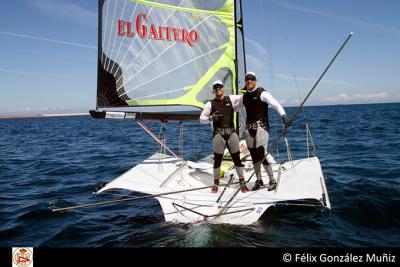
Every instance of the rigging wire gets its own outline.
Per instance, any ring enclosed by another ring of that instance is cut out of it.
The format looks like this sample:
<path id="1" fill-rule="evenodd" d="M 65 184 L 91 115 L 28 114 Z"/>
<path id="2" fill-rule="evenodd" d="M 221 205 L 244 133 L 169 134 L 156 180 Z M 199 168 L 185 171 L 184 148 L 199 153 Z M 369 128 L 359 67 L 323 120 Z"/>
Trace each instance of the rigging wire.
<path id="1" fill-rule="evenodd" d="M 165 135 L 166 131 L 164 122 L 161 122 L 160 124 L 160 128 L 158 136 L 159 140 L 161 141 L 163 145 L 160 144 L 160 154 L 165 154 L 165 138 L 166 140 Z"/>
<path id="2" fill-rule="evenodd" d="M 270 67 L 269 66 L 270 71 L 266 72 L 269 77 L 269 81 L 270 85 L 269 86 L 268 91 L 274 91 L 275 87 L 274 62 L 273 64 L 272 53 L 271 54 L 272 49 L 272 29 L 271 25 L 272 25 L 270 13 L 267 11 L 269 10 L 267 7 L 266 1 L 260 0 L 260 9 L 262 13 L 262 17 L 264 18 L 264 25 L 265 29 L 262 36 L 263 36 L 264 47 L 266 47 L 266 53 L 267 61 Z M 279 161 L 279 150 L 277 146 L 276 150 L 276 154 L 275 158 L 278 163 Z"/>
<path id="3" fill-rule="evenodd" d="M 291 43 L 288 38 L 286 32 L 282 29 L 278 30 L 281 34 L 285 44 L 286 44 L 286 50 L 288 58 L 289 64 L 290 69 L 292 74 L 294 85 L 295 85 L 298 97 L 300 103 L 303 98 L 301 93 L 299 84 L 294 65 L 294 62 L 292 50 L 290 45 Z M 310 139 L 314 151 L 314 155 L 316 155 L 316 149 L 314 143 L 312 139 L 311 132 L 309 125 L 309 121 L 308 121 L 306 113 L 303 106 L 302 105 L 301 109 L 306 130 L 307 148 L 307 153 L 309 156 L 309 145 L 308 140 Z M 288 142 L 286 142 L 286 144 L 288 152 L 288 157 L 291 158 L 290 151 L 289 153 L 290 149 L 288 146 Z M 265 9 L 265 2 L 263 1 L 264 4 L 263 7 Z M 285 134 L 285 139 L 286 137 L 286 132 Z M 264 13 L 266 11 L 264 10 L 263 10 Z"/>
<path id="4" fill-rule="evenodd" d="M 263 32 L 263 39 L 265 46 L 267 49 L 267 61 L 270 66 L 270 71 L 268 72 L 269 76 L 270 85 L 269 87 L 271 91 L 274 90 L 275 86 L 274 63 L 273 65 L 272 55 L 271 50 L 272 52 L 272 41 L 268 42 L 267 40 L 272 40 L 272 35 L 270 15 L 269 16 L 268 10 L 266 6 L 266 1 L 262 0 L 260 1 L 262 16 L 264 19 L 264 25 L 266 30 L 264 31 Z"/>
<path id="5" fill-rule="evenodd" d="M 197 146 L 192 146 L 192 155 L 193 161 L 197 161 L 200 154 L 202 145 L 207 141 L 205 140 L 210 140 L 210 138 L 209 134 L 206 134 L 201 140 L 199 143 L 197 139 L 196 141 L 196 137 L 198 136 L 192 135 L 191 134 L 192 138 L 192 144 L 197 144 Z"/>
<path id="6" fill-rule="evenodd" d="M 264 24 L 266 29 L 264 32 L 264 38 L 265 46 L 267 49 L 267 56 L 268 60 L 267 61 L 270 67 L 270 71 L 268 72 L 269 76 L 270 83 L 270 87 L 268 90 L 272 92 L 273 91 L 275 90 L 276 81 L 276 77 L 274 69 L 273 56 L 272 50 L 273 48 L 271 39 L 272 40 L 273 40 L 272 35 L 273 31 L 272 28 L 271 11 L 270 13 L 271 8 L 267 8 L 267 4 L 266 1 L 261 0 L 260 5 L 261 3 L 261 8 L 262 14 L 264 18 Z M 286 133 L 285 132 L 285 137 L 286 141 L 285 143 L 286 147 L 288 160 L 290 161 L 292 160 L 292 156 L 290 150 L 289 144 L 286 137 Z M 278 163 L 279 161 L 279 148 L 277 145 L 276 150 L 276 159 Z M 278 31 L 281 32 L 283 31 Z"/>
<path id="7" fill-rule="evenodd" d="M 301 103 L 302 97 L 294 65 L 293 54 L 291 48 L 290 43 L 286 34 L 283 30 L 281 31 L 284 42 L 286 44 L 286 48 L 289 64 L 290 69 L 293 77 L 293 81 L 296 89 L 298 98 L 298 102 Z M 303 107 L 301 107 L 301 110 L 303 115 L 303 119 L 305 124 L 306 132 L 307 154 L 309 158 L 309 141 L 308 143 L 309 137 L 309 131 L 308 122 L 305 111 Z M 285 135 L 286 142 L 286 146 L 288 151 L 288 156 L 290 162 L 292 158 L 292 157 L 290 153 L 290 149 Z"/>
<path id="8" fill-rule="evenodd" d="M 161 145 L 177 159 L 180 161 L 183 161 L 183 159 L 182 159 L 175 154 L 168 146 L 164 144 L 159 140 L 157 136 L 154 135 L 149 128 L 145 125 L 143 121 L 141 121 L 137 120 L 136 122 L 154 139 Z"/>
<path id="9" fill-rule="evenodd" d="M 286 134 L 284 137 L 285 143 L 287 150 L 288 161 L 291 162 L 292 160 L 292 156 L 290 148 L 287 137 L 286 138 Z"/>
<path id="10" fill-rule="evenodd" d="M 183 121 L 180 121 L 179 124 L 179 132 L 180 130 L 179 135 L 179 157 L 183 159 L 184 157 L 183 150 L 184 152 L 184 134 Z"/>
<path id="11" fill-rule="evenodd" d="M 165 124 L 166 123 L 162 122 L 160 124 L 160 129 L 158 137 L 161 142 L 160 146 L 159 159 L 158 170 L 161 171 L 163 170 L 162 161 L 162 160 L 166 158 L 166 151 L 165 147 L 166 145 L 166 141 L 165 132 L 166 134 Z"/>
<path id="12" fill-rule="evenodd" d="M 309 151 L 309 138 L 311 143 L 311 144 L 313 148 L 313 156 L 316 156 L 317 155 L 317 151 L 314 143 L 313 140 L 310 129 L 309 130 L 309 126 L 310 125 L 306 124 L 306 129 L 307 133 L 306 131 L 307 137 L 307 149 L 308 157 L 310 157 L 309 154 L 310 154 Z"/>
<path id="13" fill-rule="evenodd" d="M 295 71 L 293 58 L 289 44 L 289 42 L 285 33 L 283 31 L 284 38 L 288 48 L 287 50 L 288 52 L 289 62 L 293 77 L 293 79 L 295 86 L 296 87 L 299 100 L 299 103 L 301 103 L 301 99 L 303 98 L 301 94 L 300 88 L 298 82 L 297 76 Z M 314 157 L 316 154 L 316 149 L 311 135 L 311 131 L 309 125 L 310 124 L 303 106 L 301 109 L 306 130 L 306 135 L 307 153 L 307 157 L 311 157 L 309 152 L 310 148 L 309 140 L 310 140 L 314 153 Z"/>

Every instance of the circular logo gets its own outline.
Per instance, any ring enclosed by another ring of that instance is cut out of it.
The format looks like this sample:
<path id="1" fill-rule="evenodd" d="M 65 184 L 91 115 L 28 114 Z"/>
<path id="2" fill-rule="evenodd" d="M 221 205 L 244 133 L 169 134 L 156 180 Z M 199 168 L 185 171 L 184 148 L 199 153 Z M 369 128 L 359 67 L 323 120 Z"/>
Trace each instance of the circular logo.
<path id="1" fill-rule="evenodd" d="M 32 251 L 28 248 L 18 248 L 14 251 L 13 256 L 13 260 L 14 264 L 20 267 L 26 267 L 30 266 L 33 261 L 32 255 Z"/>

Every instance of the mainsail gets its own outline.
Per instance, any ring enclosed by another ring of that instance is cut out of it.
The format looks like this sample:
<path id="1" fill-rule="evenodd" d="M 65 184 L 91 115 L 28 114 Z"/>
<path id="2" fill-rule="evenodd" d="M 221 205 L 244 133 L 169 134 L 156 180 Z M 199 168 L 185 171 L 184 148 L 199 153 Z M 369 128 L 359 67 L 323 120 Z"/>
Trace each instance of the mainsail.
<path id="1" fill-rule="evenodd" d="M 235 4 L 235 0 L 99 0 L 98 82 L 97 95 L 97 110 L 132 111 L 149 112 L 160 114 L 171 112 L 180 112 L 184 114 L 192 115 L 194 111 L 199 111 L 212 96 L 211 89 L 213 81 L 219 79 L 225 83 L 226 94 L 235 94 L 237 90 L 237 71 L 236 60 L 237 48 Z"/>

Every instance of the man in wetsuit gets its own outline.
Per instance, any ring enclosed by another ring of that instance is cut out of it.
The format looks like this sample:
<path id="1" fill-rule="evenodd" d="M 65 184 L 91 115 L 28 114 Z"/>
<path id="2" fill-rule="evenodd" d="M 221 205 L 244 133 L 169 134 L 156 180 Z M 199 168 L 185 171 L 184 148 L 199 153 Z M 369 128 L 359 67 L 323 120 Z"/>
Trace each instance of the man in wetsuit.
<path id="1" fill-rule="evenodd" d="M 200 121 L 203 125 L 212 122 L 213 132 L 213 138 L 214 164 L 213 169 L 214 183 L 211 192 L 216 193 L 218 192 L 218 188 L 220 175 L 220 168 L 225 148 L 227 146 L 235 166 L 241 187 L 241 191 L 244 193 L 248 192 L 243 175 L 244 167 L 240 160 L 239 138 L 234 128 L 234 112 L 244 107 L 242 100 L 243 96 L 235 95 L 224 96 L 224 86 L 222 81 L 218 80 L 213 83 L 213 93 L 215 94 L 215 98 L 206 104 L 200 116 Z"/>
<path id="2" fill-rule="evenodd" d="M 269 178 L 269 182 L 268 191 L 271 191 L 275 189 L 277 184 L 274 178 L 272 169 L 266 158 L 264 145 L 268 144 L 269 134 L 268 105 L 272 107 L 278 112 L 282 119 L 286 127 L 289 123 L 289 120 L 282 106 L 273 98 L 271 94 L 267 92 L 262 88 L 257 86 L 257 80 L 255 72 L 248 72 L 245 76 L 246 91 L 243 95 L 243 103 L 245 107 L 247 116 L 246 121 L 246 143 L 252 158 L 255 173 L 257 179 L 255 184 L 252 189 L 253 191 L 257 190 L 264 185 L 261 175 L 261 163 L 267 173 Z"/>

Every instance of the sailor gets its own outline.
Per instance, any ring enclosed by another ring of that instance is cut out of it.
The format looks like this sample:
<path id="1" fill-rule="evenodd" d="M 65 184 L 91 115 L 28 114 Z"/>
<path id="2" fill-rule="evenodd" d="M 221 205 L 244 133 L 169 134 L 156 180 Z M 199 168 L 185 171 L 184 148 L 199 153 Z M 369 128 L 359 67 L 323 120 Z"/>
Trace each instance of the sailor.
<path id="1" fill-rule="evenodd" d="M 246 121 L 246 134 L 245 132 L 247 146 L 251 155 L 255 173 L 257 179 L 252 189 L 253 191 L 257 190 L 264 185 L 261 175 L 261 163 L 267 173 L 269 178 L 268 192 L 276 189 L 277 183 L 274 178 L 271 166 L 268 162 L 265 153 L 264 145 L 268 144 L 269 134 L 268 106 L 270 106 L 278 112 L 282 119 L 286 128 L 289 124 L 289 119 L 286 115 L 285 111 L 281 105 L 273 98 L 271 94 L 260 87 L 257 87 L 257 80 L 255 72 L 247 72 L 245 76 L 245 81 L 246 91 L 243 95 L 243 103 L 245 107 L 247 116 Z"/>
<path id="2" fill-rule="evenodd" d="M 200 121 L 203 125 L 212 122 L 213 134 L 213 139 L 212 139 L 214 155 L 214 163 L 213 170 L 214 184 L 211 191 L 213 193 L 217 193 L 219 184 L 221 163 L 222 161 L 225 148 L 226 145 L 234 163 L 241 187 L 241 192 L 245 193 L 249 191 L 246 186 L 243 173 L 244 167 L 240 160 L 239 138 L 234 128 L 234 112 L 244 107 L 243 104 L 243 95 L 234 95 L 224 96 L 224 86 L 221 80 L 216 80 L 213 84 L 213 93 L 215 94 L 215 98 L 206 104 L 200 116 Z"/>

